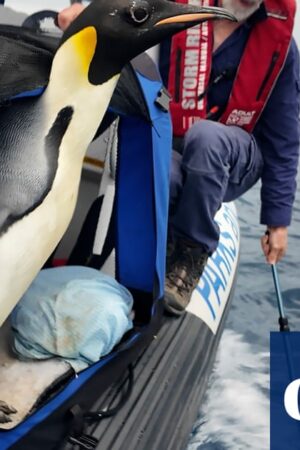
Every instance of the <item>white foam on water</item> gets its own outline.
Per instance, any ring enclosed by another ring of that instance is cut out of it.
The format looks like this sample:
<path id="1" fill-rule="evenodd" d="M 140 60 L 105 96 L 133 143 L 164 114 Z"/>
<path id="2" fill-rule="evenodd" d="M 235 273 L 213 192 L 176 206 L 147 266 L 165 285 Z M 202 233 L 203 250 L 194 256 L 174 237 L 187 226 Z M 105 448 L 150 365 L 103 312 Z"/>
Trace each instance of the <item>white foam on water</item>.
<path id="1" fill-rule="evenodd" d="M 251 344 L 245 342 L 243 336 L 230 330 L 225 330 L 219 346 L 216 362 L 209 386 L 206 399 L 201 410 L 199 418 L 195 425 L 187 450 L 192 450 L 213 448 L 231 450 L 269 450 L 269 354 L 257 352 Z"/>

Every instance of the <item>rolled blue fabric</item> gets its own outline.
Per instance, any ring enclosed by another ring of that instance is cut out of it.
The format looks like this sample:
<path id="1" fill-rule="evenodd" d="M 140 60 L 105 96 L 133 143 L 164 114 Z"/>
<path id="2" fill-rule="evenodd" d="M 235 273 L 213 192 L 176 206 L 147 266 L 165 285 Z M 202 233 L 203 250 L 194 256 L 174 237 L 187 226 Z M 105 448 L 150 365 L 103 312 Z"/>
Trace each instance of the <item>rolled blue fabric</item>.
<path id="1" fill-rule="evenodd" d="M 114 279 L 94 269 L 76 266 L 68 266 L 57 268 L 42 270 L 33 282 L 12 313 L 11 319 L 14 336 L 14 350 L 21 359 L 47 359 L 53 357 L 59 357 L 69 362 L 76 372 L 82 370 L 110 352 L 128 330 L 133 326 L 131 316 L 133 300 L 129 291 Z"/>

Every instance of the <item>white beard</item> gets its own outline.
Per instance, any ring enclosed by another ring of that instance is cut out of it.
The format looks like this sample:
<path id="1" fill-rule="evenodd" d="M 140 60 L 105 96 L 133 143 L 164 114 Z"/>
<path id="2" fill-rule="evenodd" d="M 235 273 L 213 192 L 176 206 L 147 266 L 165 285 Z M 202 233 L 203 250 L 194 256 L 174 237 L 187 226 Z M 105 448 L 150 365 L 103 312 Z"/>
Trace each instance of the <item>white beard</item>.
<path id="1" fill-rule="evenodd" d="M 224 8 L 233 14 L 239 22 L 245 20 L 253 14 L 259 7 L 262 1 L 263 0 L 244 0 L 248 4 L 247 6 L 240 4 L 239 4 L 237 0 L 222 0 L 222 7 Z"/>

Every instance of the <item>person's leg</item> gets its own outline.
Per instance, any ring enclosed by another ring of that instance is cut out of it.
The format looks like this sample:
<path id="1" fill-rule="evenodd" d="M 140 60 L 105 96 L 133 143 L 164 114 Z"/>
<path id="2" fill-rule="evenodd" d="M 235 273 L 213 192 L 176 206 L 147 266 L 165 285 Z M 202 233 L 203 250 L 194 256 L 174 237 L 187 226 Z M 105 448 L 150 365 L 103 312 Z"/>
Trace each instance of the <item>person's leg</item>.
<path id="1" fill-rule="evenodd" d="M 262 168 L 262 158 L 253 136 L 238 127 L 231 127 L 211 121 L 202 121 L 195 124 L 186 134 L 182 156 L 177 154 L 172 163 L 170 194 L 170 222 L 169 226 L 176 241 L 173 257 L 168 260 L 173 262 L 167 269 L 165 299 L 166 309 L 176 314 L 182 313 L 187 305 L 192 291 L 196 285 L 206 263 L 208 257 L 217 247 L 219 236 L 219 229 L 214 219 L 216 213 L 224 200 L 228 201 L 236 198 L 248 190 L 259 179 Z"/>
<path id="2" fill-rule="evenodd" d="M 169 210 L 169 215 L 170 217 L 174 216 L 176 209 L 177 204 L 182 190 L 183 182 L 182 159 L 182 155 L 176 151 L 173 150 L 172 155 L 171 165 L 170 172 L 170 184 L 169 189 L 170 187 Z"/>
<path id="3" fill-rule="evenodd" d="M 219 236 L 219 230 L 214 218 L 223 201 L 230 201 L 236 199 L 254 185 L 260 176 L 262 168 L 262 158 L 254 137 L 240 128 L 227 126 L 214 122 L 204 120 L 195 124 L 187 133 L 185 137 L 183 155 L 177 154 L 172 163 L 170 193 L 170 223 L 175 235 L 185 240 L 191 241 L 200 246 L 207 252 L 211 253 L 216 249 Z"/>

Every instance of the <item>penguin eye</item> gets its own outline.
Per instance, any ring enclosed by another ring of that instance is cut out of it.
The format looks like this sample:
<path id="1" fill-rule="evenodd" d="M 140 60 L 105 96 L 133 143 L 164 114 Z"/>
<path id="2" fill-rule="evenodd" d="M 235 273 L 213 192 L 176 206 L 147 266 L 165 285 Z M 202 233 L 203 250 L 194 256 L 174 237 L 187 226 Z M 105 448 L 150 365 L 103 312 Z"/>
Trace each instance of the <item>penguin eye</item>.
<path id="1" fill-rule="evenodd" d="M 128 14 L 128 18 L 130 22 L 136 25 L 138 25 L 142 24 L 147 21 L 150 15 L 150 8 L 148 2 L 144 1 L 134 1 L 128 9 L 127 14 Z"/>

